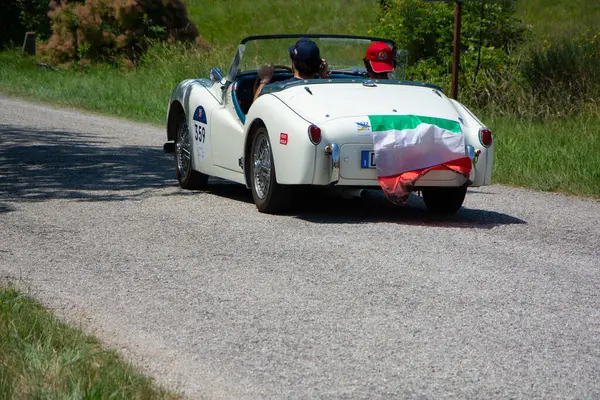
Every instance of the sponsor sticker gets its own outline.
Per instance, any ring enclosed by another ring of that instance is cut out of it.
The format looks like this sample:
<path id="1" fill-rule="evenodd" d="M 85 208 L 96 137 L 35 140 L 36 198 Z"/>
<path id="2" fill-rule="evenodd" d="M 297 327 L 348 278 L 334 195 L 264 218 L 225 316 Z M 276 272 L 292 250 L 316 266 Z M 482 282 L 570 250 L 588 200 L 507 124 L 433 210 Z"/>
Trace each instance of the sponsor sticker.
<path id="1" fill-rule="evenodd" d="M 287 145 L 288 143 L 288 134 L 286 133 L 280 133 L 280 144 L 283 145 Z"/>
<path id="2" fill-rule="evenodd" d="M 193 120 L 204 124 L 207 124 L 207 120 L 205 111 L 203 107 L 202 106 L 198 106 L 195 111 L 193 116 Z"/>
<path id="3" fill-rule="evenodd" d="M 372 133 L 371 128 L 370 122 L 368 121 L 358 121 L 360 122 L 355 122 L 358 136 L 359 135 L 369 135 Z"/>

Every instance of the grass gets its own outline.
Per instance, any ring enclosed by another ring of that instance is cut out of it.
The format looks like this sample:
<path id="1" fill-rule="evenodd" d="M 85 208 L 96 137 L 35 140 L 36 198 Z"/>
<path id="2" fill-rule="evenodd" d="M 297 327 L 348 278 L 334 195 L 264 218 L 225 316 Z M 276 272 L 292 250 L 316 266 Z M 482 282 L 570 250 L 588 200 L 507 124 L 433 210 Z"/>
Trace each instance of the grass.
<path id="1" fill-rule="evenodd" d="M 351 34 L 366 34 L 370 25 L 375 22 L 378 9 L 379 0 L 339 0 L 333 1 L 299 0 L 292 2 L 288 0 L 256 0 L 252 1 L 242 0 L 185 0 L 190 17 L 199 27 L 201 34 L 212 43 L 222 46 L 230 46 L 238 43 L 242 38 L 252 35 L 282 33 L 328 33 Z"/>
<path id="2" fill-rule="evenodd" d="M 491 117 L 485 122 L 493 128 L 496 142 L 494 178 L 495 183 L 526 187 L 538 190 L 559 192 L 600 198 L 600 116 L 588 116 L 582 115 L 573 119 L 548 121 L 521 120 L 509 117 Z"/>
<path id="3" fill-rule="evenodd" d="M 9 94 L 38 99 L 60 105 L 76 107 L 144 122 L 164 124 L 166 116 L 166 109 L 171 92 L 178 83 L 187 78 L 200 76 L 207 77 L 210 68 L 203 53 L 183 53 L 174 48 L 159 47 L 154 48 L 145 67 L 131 70 L 120 70 L 105 66 L 95 66 L 83 71 L 55 71 L 36 66 L 31 58 L 23 56 L 16 52 L 0 52 L 0 91 Z M 214 51 L 209 55 L 216 62 L 220 61 L 222 66 L 227 64 L 221 52 Z"/>
<path id="4" fill-rule="evenodd" d="M 84 398 L 145 399 L 177 399 L 182 397 L 164 390 L 155 385 L 151 379 L 143 376 L 122 360 L 114 352 L 104 350 L 96 339 L 62 323 L 38 303 L 11 287 L 0 287 L 0 398 L 7 399 L 80 399 Z"/>
<path id="5" fill-rule="evenodd" d="M 559 39 L 569 37 L 574 37 L 587 32 L 596 33 L 600 24 L 600 2 L 596 1 L 550 0 L 522 0 L 518 2 L 518 15 L 527 23 L 532 26 L 534 36 L 541 40 L 546 39 Z"/>

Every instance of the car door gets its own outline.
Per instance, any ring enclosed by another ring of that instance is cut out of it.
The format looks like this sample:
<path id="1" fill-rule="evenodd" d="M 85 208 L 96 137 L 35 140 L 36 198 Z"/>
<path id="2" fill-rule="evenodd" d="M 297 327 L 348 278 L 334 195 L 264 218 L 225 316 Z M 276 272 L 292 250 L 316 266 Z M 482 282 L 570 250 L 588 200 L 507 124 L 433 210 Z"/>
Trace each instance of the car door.
<path id="1" fill-rule="evenodd" d="M 227 89 L 223 94 L 223 102 L 222 106 L 216 108 L 213 112 L 212 123 L 211 128 L 213 144 L 212 149 L 212 156 L 214 165 L 243 175 L 243 171 L 240 165 L 240 160 L 243 156 L 244 136 L 244 126 L 237 113 L 231 96 L 233 85 L 229 85 Z"/>

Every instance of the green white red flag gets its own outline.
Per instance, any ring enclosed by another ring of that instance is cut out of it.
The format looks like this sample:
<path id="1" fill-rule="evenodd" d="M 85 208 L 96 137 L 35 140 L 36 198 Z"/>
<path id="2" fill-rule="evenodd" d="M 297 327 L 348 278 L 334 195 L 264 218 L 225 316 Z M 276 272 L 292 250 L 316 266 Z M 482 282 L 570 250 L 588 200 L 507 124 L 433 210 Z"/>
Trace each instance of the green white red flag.
<path id="1" fill-rule="evenodd" d="M 407 115 L 374 115 L 369 117 L 373 138 L 376 169 L 379 182 L 387 197 L 395 203 L 403 203 L 407 201 L 417 180 L 429 171 L 436 169 L 448 169 L 468 177 L 472 168 L 472 163 L 466 152 L 464 136 L 458 122 L 441 118 Z"/>

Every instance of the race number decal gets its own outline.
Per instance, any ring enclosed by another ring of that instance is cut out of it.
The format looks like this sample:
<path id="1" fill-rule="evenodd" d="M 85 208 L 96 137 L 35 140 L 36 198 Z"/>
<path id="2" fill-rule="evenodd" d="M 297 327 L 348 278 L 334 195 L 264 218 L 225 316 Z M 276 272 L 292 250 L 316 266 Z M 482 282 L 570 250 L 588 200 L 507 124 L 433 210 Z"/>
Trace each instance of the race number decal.
<path id="1" fill-rule="evenodd" d="M 195 140 L 196 140 L 201 143 L 204 143 L 205 139 L 205 133 L 206 131 L 205 124 L 194 123 L 195 130 L 195 134 L 194 136 Z"/>
<path id="2" fill-rule="evenodd" d="M 208 128 L 206 114 L 204 109 L 202 106 L 198 106 L 195 111 L 193 116 L 194 126 L 194 138 L 196 142 L 200 157 L 203 158 L 204 152 L 204 145 L 206 138 L 206 132 Z"/>

